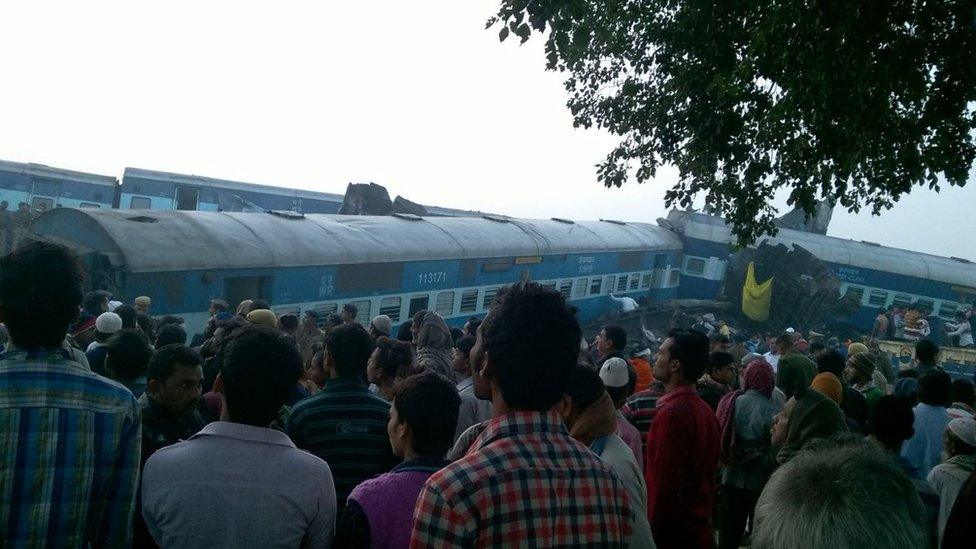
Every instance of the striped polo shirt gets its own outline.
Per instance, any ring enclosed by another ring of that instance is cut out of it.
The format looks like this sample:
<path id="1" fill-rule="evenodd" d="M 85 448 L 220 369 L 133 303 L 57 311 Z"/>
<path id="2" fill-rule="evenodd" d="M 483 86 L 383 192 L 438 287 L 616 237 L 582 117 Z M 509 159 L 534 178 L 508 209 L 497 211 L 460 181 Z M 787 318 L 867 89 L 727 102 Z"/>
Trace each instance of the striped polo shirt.
<path id="1" fill-rule="evenodd" d="M 297 403 L 292 410 L 286 428 L 288 434 L 297 447 L 308 451 L 326 461 L 332 472 L 335 483 L 337 500 L 340 516 L 349 494 L 358 484 L 377 475 L 390 471 L 398 462 L 392 452 L 387 431 L 390 409 L 390 404 L 382 398 L 369 392 L 365 384 L 359 379 L 330 379 L 322 391 Z"/>

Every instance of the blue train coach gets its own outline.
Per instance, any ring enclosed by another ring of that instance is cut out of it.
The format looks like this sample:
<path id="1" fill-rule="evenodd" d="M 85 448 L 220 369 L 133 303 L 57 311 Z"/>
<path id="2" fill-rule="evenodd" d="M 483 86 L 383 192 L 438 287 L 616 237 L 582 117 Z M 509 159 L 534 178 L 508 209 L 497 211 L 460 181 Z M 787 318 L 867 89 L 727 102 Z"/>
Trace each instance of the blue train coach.
<path id="1" fill-rule="evenodd" d="M 121 182 L 119 204 L 119 209 L 132 209 L 247 212 L 273 210 L 285 210 L 303 213 L 337 213 L 341 207 L 344 199 L 343 195 L 291 189 L 271 186 L 132 168 L 126 168 Z"/>
<path id="2" fill-rule="evenodd" d="M 92 208 L 112 208 L 115 204 L 117 181 L 116 177 L 98 175 L 55 168 L 33 163 L 19 163 L 0 160 L 0 199 L 8 202 L 10 211 L 16 210 L 19 203 L 27 203 L 33 212 L 40 213 L 59 207 Z"/>
<path id="3" fill-rule="evenodd" d="M 829 265 L 841 281 L 841 295 L 853 294 L 862 306 L 845 321 L 863 331 L 870 331 L 879 308 L 893 305 L 903 307 L 912 305 L 929 309 L 946 321 L 953 319 L 955 312 L 976 299 L 976 264 L 961 258 L 947 258 L 906 250 L 881 246 L 875 243 L 850 240 L 782 228 L 776 236 L 761 239 L 772 244 L 799 245 Z M 697 213 L 672 211 L 663 225 L 680 234 L 684 247 L 682 274 L 681 297 L 715 299 L 721 291 L 733 241 L 730 229 L 721 218 Z"/>
<path id="4" fill-rule="evenodd" d="M 232 306 L 246 298 L 264 298 L 278 311 L 333 313 L 346 302 L 357 305 L 361 322 L 385 313 L 397 324 L 421 309 L 434 309 L 454 325 L 461 325 L 468 316 L 485 314 L 499 288 L 528 276 L 558 290 L 579 310 L 581 323 L 593 320 L 611 307 L 610 293 L 655 301 L 675 298 L 679 282 L 678 265 L 682 244 L 674 234 L 655 225 L 609 221 L 525 220 L 496 217 L 462 218 L 399 215 L 378 217 L 279 213 L 184 212 L 180 211 L 104 211 L 65 209 L 50 212 L 33 223 L 36 236 L 67 244 L 80 252 L 90 269 L 92 284 L 128 300 L 139 295 L 153 296 L 153 315 L 174 314 L 185 317 L 190 332 L 202 330 L 210 298 L 225 298 Z"/>

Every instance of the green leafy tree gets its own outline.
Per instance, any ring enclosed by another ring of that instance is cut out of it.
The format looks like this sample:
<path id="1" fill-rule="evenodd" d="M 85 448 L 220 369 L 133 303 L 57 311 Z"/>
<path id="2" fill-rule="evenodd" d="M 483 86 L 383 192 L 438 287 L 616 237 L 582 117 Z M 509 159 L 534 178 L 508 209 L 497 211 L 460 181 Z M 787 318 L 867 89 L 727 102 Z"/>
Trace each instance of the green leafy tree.
<path id="1" fill-rule="evenodd" d="M 964 186 L 976 155 L 976 2 L 972 0 L 779 0 L 775 1 L 635 0 L 505 0 L 487 27 L 498 27 L 500 40 L 516 35 L 523 43 L 536 33 L 544 36 L 548 69 L 565 73 L 569 107 L 576 127 L 604 129 L 620 137 L 619 143 L 597 167 L 598 180 L 607 186 L 619 186 L 629 179 L 647 182 L 664 163 L 677 167 L 680 181 L 666 193 L 666 205 L 688 207 L 694 197 L 704 195 L 708 209 L 726 216 L 740 242 L 749 242 L 766 232 L 774 232 L 772 198 L 779 188 L 790 188 L 789 203 L 812 213 L 818 199 L 831 200 L 854 212 L 867 207 L 878 215 L 917 185 L 939 190 L 940 182 Z"/>

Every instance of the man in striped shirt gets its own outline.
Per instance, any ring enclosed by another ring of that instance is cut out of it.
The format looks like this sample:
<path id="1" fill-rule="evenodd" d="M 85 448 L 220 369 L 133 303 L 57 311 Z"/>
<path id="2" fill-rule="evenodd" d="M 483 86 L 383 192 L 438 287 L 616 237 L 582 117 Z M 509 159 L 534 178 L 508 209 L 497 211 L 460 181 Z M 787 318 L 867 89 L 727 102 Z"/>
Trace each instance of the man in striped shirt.
<path id="1" fill-rule="evenodd" d="M 666 392 L 663 383 L 658 380 L 654 380 L 647 389 L 631 395 L 620 409 L 620 413 L 638 430 L 642 444 L 642 452 L 646 452 L 647 435 L 650 430 L 656 411 L 657 402 Z"/>
<path id="2" fill-rule="evenodd" d="M 75 361 L 62 344 L 68 327 L 77 317 L 82 299 L 82 269 L 76 254 L 59 245 L 33 241 L 0 259 L 0 314 L 9 331 L 12 343 L 0 357 L 0 458 L 0 541 L 5 547 L 125 547 L 129 545 L 140 449 L 140 418 L 136 400 L 125 386 L 97 375 Z"/>
<path id="3" fill-rule="evenodd" d="M 326 461 L 331 469 L 335 483 L 339 517 L 351 490 L 363 481 L 391 470 L 399 461 L 393 454 L 387 431 L 390 404 L 381 397 L 370 393 L 365 385 L 366 367 L 373 350 L 373 341 L 363 327 L 356 323 L 346 323 L 335 328 L 325 337 L 324 366 L 329 379 L 322 391 L 297 403 L 292 410 L 286 428 L 288 434 L 297 447 L 308 451 Z"/>

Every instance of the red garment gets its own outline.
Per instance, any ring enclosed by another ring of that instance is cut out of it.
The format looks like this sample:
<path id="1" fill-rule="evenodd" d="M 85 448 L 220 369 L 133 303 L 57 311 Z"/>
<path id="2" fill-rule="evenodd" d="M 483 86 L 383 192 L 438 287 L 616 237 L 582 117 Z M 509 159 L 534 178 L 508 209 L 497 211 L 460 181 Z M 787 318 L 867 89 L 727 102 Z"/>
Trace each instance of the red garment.
<path id="1" fill-rule="evenodd" d="M 636 374 L 635 393 L 643 391 L 649 388 L 654 379 L 651 366 L 647 359 L 640 357 L 635 357 L 628 360 L 634 369 Z"/>
<path id="2" fill-rule="evenodd" d="M 657 411 L 648 434 L 645 458 L 645 475 L 648 492 L 648 516 L 655 542 L 659 548 L 710 548 L 715 544 L 710 524 L 715 496 L 715 478 L 720 452 L 719 428 L 714 412 L 698 395 L 693 385 L 684 385 L 669 392 L 657 401 Z"/>

